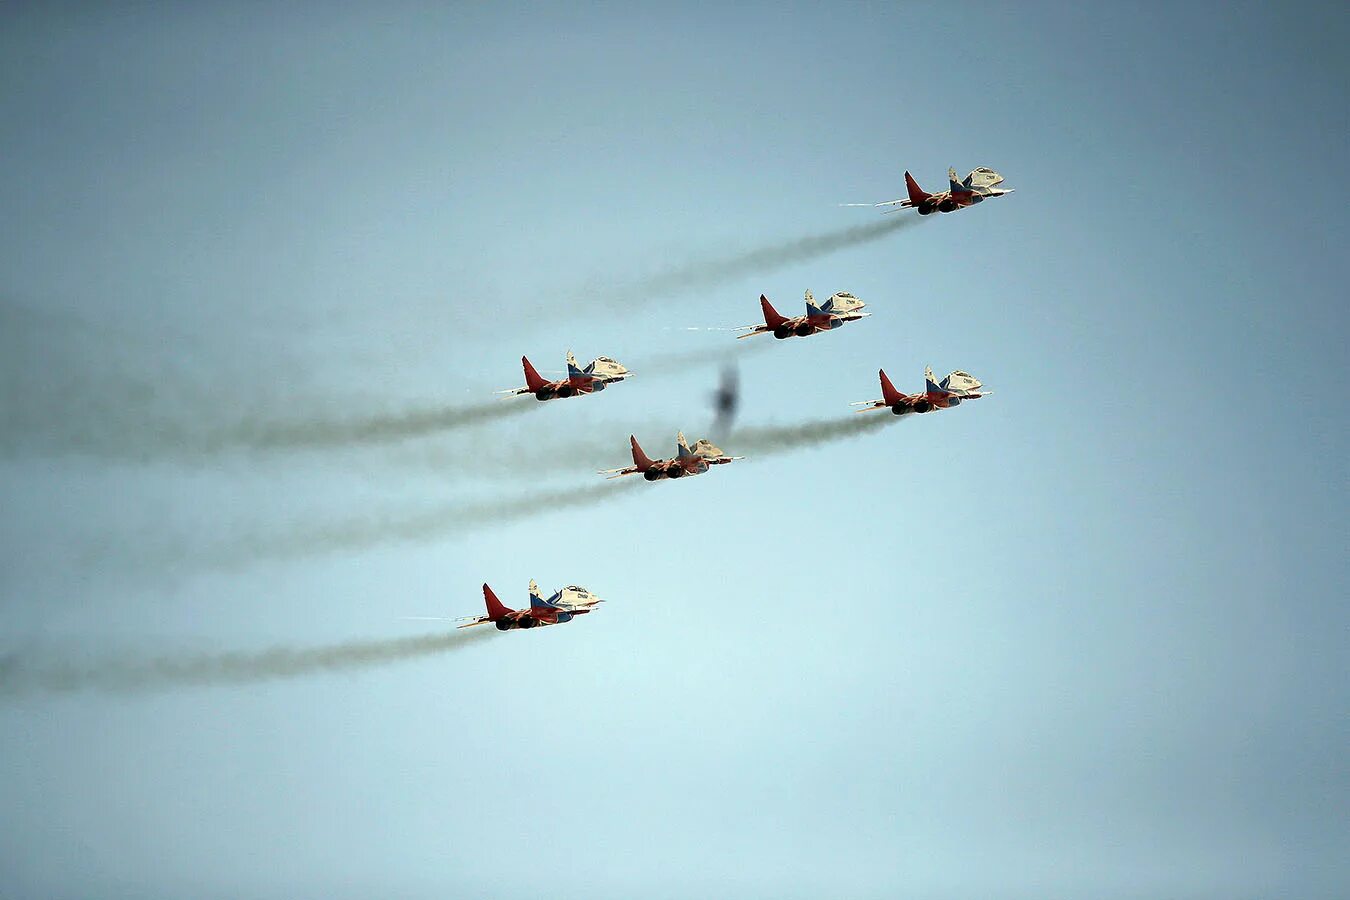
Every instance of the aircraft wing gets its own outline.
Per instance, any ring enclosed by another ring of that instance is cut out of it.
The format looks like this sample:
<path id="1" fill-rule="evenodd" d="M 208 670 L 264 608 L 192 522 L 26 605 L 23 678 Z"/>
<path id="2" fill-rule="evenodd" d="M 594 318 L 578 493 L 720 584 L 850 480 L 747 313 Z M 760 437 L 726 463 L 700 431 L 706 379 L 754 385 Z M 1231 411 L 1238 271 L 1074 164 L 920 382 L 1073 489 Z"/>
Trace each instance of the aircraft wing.
<path id="1" fill-rule="evenodd" d="M 861 207 L 874 208 L 898 206 L 911 206 L 911 201 L 907 198 L 902 198 L 893 200 L 874 203 L 848 203 L 838 204 L 839 207 Z"/>
<path id="2" fill-rule="evenodd" d="M 491 620 L 486 617 L 483 617 L 478 620 L 457 626 L 457 628 L 466 628 L 484 624 L 491 624 Z"/>
<path id="3" fill-rule="evenodd" d="M 639 470 L 635 467 L 628 467 L 624 468 L 619 468 L 604 470 L 599 470 L 597 474 L 603 474 L 607 476 L 607 479 L 613 479 L 623 477 L 629 475 L 638 474 Z"/>

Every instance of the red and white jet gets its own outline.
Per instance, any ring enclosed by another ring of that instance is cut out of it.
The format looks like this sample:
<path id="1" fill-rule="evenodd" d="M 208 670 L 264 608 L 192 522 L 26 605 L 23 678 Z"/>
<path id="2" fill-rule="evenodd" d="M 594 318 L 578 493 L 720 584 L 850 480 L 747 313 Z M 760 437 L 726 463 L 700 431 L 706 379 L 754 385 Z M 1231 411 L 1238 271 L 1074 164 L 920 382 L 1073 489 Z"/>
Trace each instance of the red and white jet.
<path id="1" fill-rule="evenodd" d="M 852 405 L 865 407 L 854 411 L 859 413 L 889 408 L 896 416 L 908 413 L 926 413 L 932 410 L 954 407 L 966 400 L 977 399 L 993 392 L 980 390 L 981 382 L 963 371 L 954 371 L 937 383 L 930 368 L 925 368 L 925 392 L 907 395 L 895 389 L 884 370 L 879 370 L 879 374 L 883 398 L 875 401 L 856 401 Z"/>
<path id="2" fill-rule="evenodd" d="M 634 436 L 629 435 L 634 466 L 624 468 L 603 470 L 599 474 L 606 474 L 610 479 L 641 473 L 646 481 L 673 479 L 701 474 L 714 465 L 721 465 L 745 458 L 729 456 L 706 439 L 698 440 L 691 448 L 682 432 L 677 434 L 678 454 L 676 458 L 665 460 L 652 460 L 645 454 Z"/>
<path id="3" fill-rule="evenodd" d="M 583 587 L 571 586 L 558 590 L 547 600 L 543 599 L 535 582 L 531 580 L 529 587 L 530 605 L 529 609 L 514 610 L 504 606 L 486 582 L 483 586 L 487 615 L 476 617 L 458 628 L 463 628 L 484 624 L 494 624 L 499 631 L 526 629 L 569 622 L 576 616 L 588 613 L 602 600 L 592 595 Z"/>
<path id="4" fill-rule="evenodd" d="M 567 378 L 556 381 L 548 381 L 541 376 L 526 357 L 521 358 L 526 383 L 526 387 L 496 392 L 510 395 L 533 394 L 539 402 L 601 391 L 609 384 L 618 382 L 633 375 L 623 365 L 608 357 L 599 357 L 581 368 L 570 350 L 567 354 Z"/>
<path id="5" fill-rule="evenodd" d="M 882 212 L 893 212 L 899 209 L 915 208 L 922 215 L 928 215 L 934 212 L 950 212 L 977 204 L 988 198 L 1013 193 L 1012 189 L 997 188 L 1004 178 L 994 170 L 984 167 L 975 168 L 963 181 L 957 181 L 955 169 L 949 169 L 949 190 L 931 194 L 922 190 L 907 170 L 904 175 L 908 197 L 872 204 L 844 204 L 850 206 L 871 206 L 875 208 L 887 207 Z"/>
<path id="6" fill-rule="evenodd" d="M 776 311 L 765 295 L 761 295 L 760 302 L 765 321 L 763 325 L 739 326 L 749 331 L 736 337 L 740 339 L 760 334 L 772 333 L 776 339 L 785 339 L 794 335 L 803 337 L 818 332 L 832 330 L 841 326 L 846 322 L 854 321 L 871 315 L 859 311 L 867 305 L 849 293 L 842 292 L 834 294 L 822 304 L 817 305 L 810 290 L 805 291 L 806 312 L 804 316 L 789 318 L 783 316 Z"/>

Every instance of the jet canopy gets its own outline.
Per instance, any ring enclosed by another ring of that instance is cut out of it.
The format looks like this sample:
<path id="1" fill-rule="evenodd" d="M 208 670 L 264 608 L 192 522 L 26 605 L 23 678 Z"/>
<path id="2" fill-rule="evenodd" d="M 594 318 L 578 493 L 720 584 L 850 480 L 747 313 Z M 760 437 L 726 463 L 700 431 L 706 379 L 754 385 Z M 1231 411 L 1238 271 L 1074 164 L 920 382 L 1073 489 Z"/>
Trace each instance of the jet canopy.
<path id="1" fill-rule="evenodd" d="M 573 608 L 585 606 L 599 602 L 599 598 L 595 596 L 584 587 L 569 585 L 561 590 L 553 601 L 556 605 L 566 608 Z"/>
<path id="2" fill-rule="evenodd" d="M 975 391 L 982 387 L 982 382 L 965 372 L 957 370 L 945 377 L 940 384 L 940 388 L 956 393 L 963 393 Z"/>
<path id="3" fill-rule="evenodd" d="M 866 304 L 848 292 L 839 292 L 832 295 L 821 307 L 822 311 L 838 314 L 846 314 L 863 308 Z"/>
<path id="4" fill-rule="evenodd" d="M 977 167 L 961 182 L 966 188 L 979 193 L 986 193 L 1002 183 L 1004 179 L 999 173 L 986 167 Z"/>
<path id="5" fill-rule="evenodd" d="M 608 357 L 602 356 L 597 358 L 587 365 L 583 371 L 590 374 L 602 377 L 620 377 L 628 374 L 628 369 L 617 361 Z"/>
<path id="6" fill-rule="evenodd" d="M 700 439 L 694 443 L 690 449 L 694 455 L 707 459 L 716 459 L 725 456 L 724 451 L 717 447 L 710 441 L 706 439 Z"/>

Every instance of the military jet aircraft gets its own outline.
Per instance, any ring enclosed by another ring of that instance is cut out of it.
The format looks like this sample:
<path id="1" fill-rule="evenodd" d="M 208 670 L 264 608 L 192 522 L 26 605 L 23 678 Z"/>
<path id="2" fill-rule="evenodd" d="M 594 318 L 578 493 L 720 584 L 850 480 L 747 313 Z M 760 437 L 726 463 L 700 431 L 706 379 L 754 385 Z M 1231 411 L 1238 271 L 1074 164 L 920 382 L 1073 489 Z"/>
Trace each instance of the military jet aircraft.
<path id="1" fill-rule="evenodd" d="M 531 628 L 568 622 L 576 616 L 591 612 L 596 604 L 603 602 L 584 588 L 577 586 L 571 586 L 558 590 L 547 600 L 543 599 L 535 581 L 530 581 L 530 608 L 520 610 L 513 610 L 503 605 L 486 582 L 483 589 L 487 613 L 457 627 L 464 628 L 491 623 L 500 631 Z"/>
<path id="2" fill-rule="evenodd" d="M 818 332 L 832 330 L 841 326 L 846 322 L 855 321 L 871 314 L 859 312 L 867 305 L 849 293 L 840 292 L 833 295 L 822 304 L 816 305 L 811 290 L 805 291 L 806 315 L 792 318 L 784 317 L 776 311 L 765 295 L 761 295 L 760 302 L 766 324 L 739 326 L 749 331 L 736 337 L 740 339 L 760 334 L 772 333 L 776 339 L 785 339 L 794 335 L 803 337 Z"/>
<path id="3" fill-rule="evenodd" d="M 978 399 L 993 392 L 980 390 L 981 382 L 963 371 L 954 371 L 937 383 L 930 367 L 925 368 L 925 392 L 912 395 L 907 395 L 895 389 L 883 369 L 879 371 L 883 399 L 873 401 L 857 401 L 850 405 L 865 407 L 854 411 L 859 413 L 889 408 L 896 416 L 908 413 L 925 413 L 935 409 L 954 407 L 966 400 Z"/>
<path id="4" fill-rule="evenodd" d="M 572 352 L 567 352 L 567 378 L 556 381 L 548 381 L 541 376 L 526 357 L 522 357 L 526 387 L 496 392 L 510 395 L 533 394 L 539 402 L 601 391 L 609 384 L 618 382 L 633 375 L 623 365 L 608 357 L 598 357 L 583 368 L 579 366 Z"/>
<path id="5" fill-rule="evenodd" d="M 973 170 L 964 180 L 958 181 L 955 169 L 949 168 L 949 190 L 931 194 L 921 189 L 907 170 L 904 175 L 908 196 L 904 198 L 872 204 L 844 204 L 848 206 L 871 206 L 889 212 L 910 208 L 917 209 L 920 215 L 928 215 L 934 212 L 950 212 L 977 204 L 988 198 L 1013 193 L 1012 189 L 997 188 L 1004 180 L 1000 174 L 986 167 L 980 167 Z"/>
<path id="6" fill-rule="evenodd" d="M 634 436 L 629 435 L 634 466 L 600 471 L 612 479 L 634 474 L 642 474 L 645 480 L 652 481 L 697 475 L 707 471 L 710 466 L 726 464 L 745 457 L 730 457 L 706 439 L 698 440 L 691 448 L 682 432 L 677 433 L 678 457 L 668 460 L 652 460 L 645 454 Z"/>

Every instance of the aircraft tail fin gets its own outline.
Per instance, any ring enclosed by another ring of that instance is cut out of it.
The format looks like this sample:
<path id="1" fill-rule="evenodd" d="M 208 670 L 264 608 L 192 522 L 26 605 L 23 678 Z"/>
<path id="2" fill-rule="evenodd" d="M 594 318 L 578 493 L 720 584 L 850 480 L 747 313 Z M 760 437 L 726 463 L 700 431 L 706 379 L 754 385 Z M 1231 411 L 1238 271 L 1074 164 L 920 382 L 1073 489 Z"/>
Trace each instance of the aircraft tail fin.
<path id="1" fill-rule="evenodd" d="M 766 324 L 771 328 L 775 328 L 787 321 L 785 317 L 778 313 L 771 304 L 765 295 L 762 294 L 760 298 L 761 306 Z"/>
<path id="2" fill-rule="evenodd" d="M 695 455 L 693 451 L 690 447 L 682 431 L 677 433 L 678 457 L 682 459 L 691 457 Z"/>
<path id="3" fill-rule="evenodd" d="M 550 609 L 555 608 L 554 604 L 542 598 L 537 583 L 532 579 L 529 585 L 530 605 L 531 609 Z"/>
<path id="4" fill-rule="evenodd" d="M 938 384 L 932 371 L 931 367 L 925 367 L 925 389 L 928 394 L 944 394 L 949 393 L 946 388 Z"/>
<path id="5" fill-rule="evenodd" d="M 526 357 L 522 356 L 522 362 L 527 386 L 531 392 L 538 390 L 546 385 L 547 381 L 541 377 L 537 371 Z"/>
<path id="6" fill-rule="evenodd" d="M 949 191 L 954 192 L 966 193 L 970 190 L 967 185 L 958 180 L 957 174 L 954 168 L 949 168 L 948 174 L 949 180 Z"/>
<path id="7" fill-rule="evenodd" d="M 821 306 L 816 303 L 809 288 L 805 293 L 806 315 L 816 317 L 824 315 L 825 313 Z"/>
<path id="8" fill-rule="evenodd" d="M 639 472 L 646 472 L 654 463 L 644 452 L 636 440 L 635 436 L 630 435 L 631 452 L 634 465 Z"/>
<path id="9" fill-rule="evenodd" d="M 931 195 L 921 189 L 907 170 L 904 175 L 909 200 L 911 204 L 917 205 L 929 199 Z"/>
<path id="10" fill-rule="evenodd" d="M 577 365 L 577 361 L 571 350 L 569 350 L 566 357 L 567 369 L 569 379 L 580 378 L 585 378 L 587 373 Z"/>
<path id="11" fill-rule="evenodd" d="M 883 397 L 883 400 L 887 406 L 892 406 L 901 401 L 904 395 L 896 389 L 884 371 L 879 369 L 879 374 Z"/>
<path id="12" fill-rule="evenodd" d="M 491 621 L 496 621 L 504 617 L 514 611 L 502 604 L 488 584 L 484 583 L 483 590 L 488 616 Z"/>

